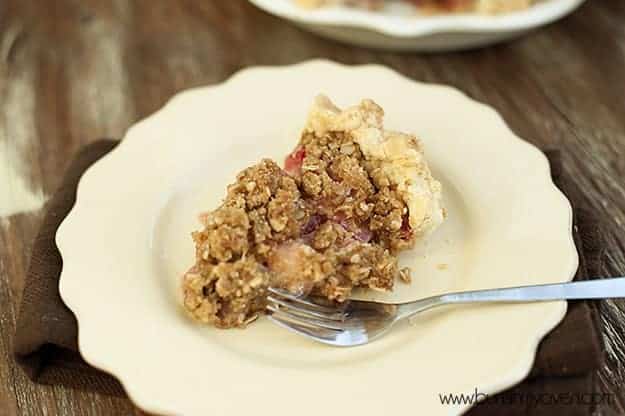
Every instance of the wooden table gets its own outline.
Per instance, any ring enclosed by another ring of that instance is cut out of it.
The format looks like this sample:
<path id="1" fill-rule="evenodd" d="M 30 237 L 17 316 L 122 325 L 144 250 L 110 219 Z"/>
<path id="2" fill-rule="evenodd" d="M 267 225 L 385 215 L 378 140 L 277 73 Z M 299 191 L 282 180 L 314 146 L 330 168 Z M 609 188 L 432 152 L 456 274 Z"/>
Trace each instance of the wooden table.
<path id="1" fill-rule="evenodd" d="M 81 145 L 100 137 L 121 137 L 131 124 L 154 111 L 176 92 L 194 86 L 218 83 L 240 68 L 255 65 L 281 65 L 322 57 L 350 64 L 375 62 L 387 65 L 416 80 L 449 84 L 496 108 L 520 136 L 542 147 L 563 149 L 567 172 L 585 188 L 588 202 L 606 221 L 609 248 L 604 275 L 625 275 L 625 130 L 625 2 L 617 0 L 592 0 L 567 19 L 511 43 L 472 52 L 436 55 L 395 54 L 355 48 L 320 39 L 252 7 L 246 0 L 151 0 L 135 1 L 61 0 L 43 3 L 25 0 L 0 1 L 0 181 L 0 244 L 0 414 L 139 414 L 128 400 L 31 383 L 11 359 L 11 347 L 18 304 L 32 241 L 42 216 L 40 204 L 54 191 L 69 160 Z M 625 302 L 605 302 L 601 308 L 610 359 L 601 373 L 602 388 L 614 388 L 625 381 Z"/>

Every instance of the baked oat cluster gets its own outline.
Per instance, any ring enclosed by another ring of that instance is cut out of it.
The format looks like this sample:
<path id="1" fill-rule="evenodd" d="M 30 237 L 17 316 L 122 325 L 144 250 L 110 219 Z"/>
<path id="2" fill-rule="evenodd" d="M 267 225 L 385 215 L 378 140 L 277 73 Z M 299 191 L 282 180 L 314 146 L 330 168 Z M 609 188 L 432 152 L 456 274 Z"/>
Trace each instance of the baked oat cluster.
<path id="1" fill-rule="evenodd" d="M 402 2 L 414 5 L 420 12 L 429 13 L 438 13 L 471 12 L 489 14 L 493 14 L 509 12 L 528 8 L 537 0 L 295 0 L 299 5 L 306 8 L 316 8 L 334 5 L 342 5 L 353 7 L 365 8 L 371 10 L 379 10 L 383 8 L 385 4 L 393 2 Z"/>
<path id="2" fill-rule="evenodd" d="M 268 159 L 239 173 L 235 182 L 229 186 L 223 205 L 201 217 L 203 230 L 193 233 L 196 250 L 196 263 L 183 277 L 184 307 L 195 320 L 222 328 L 243 327 L 264 311 L 267 287 L 281 288 L 297 294 L 319 296 L 334 302 L 346 301 L 354 287 L 387 291 L 392 289 L 396 277 L 410 281 L 407 270 L 398 270 L 397 254 L 434 229 L 443 221 L 444 211 L 440 204 L 441 186 L 432 176 L 424 159 L 421 144 L 414 136 L 384 130 L 382 124 L 383 110 L 371 100 L 364 100 L 357 106 L 342 111 L 321 95 L 314 104 L 298 145 L 286 159 L 283 168 Z"/>

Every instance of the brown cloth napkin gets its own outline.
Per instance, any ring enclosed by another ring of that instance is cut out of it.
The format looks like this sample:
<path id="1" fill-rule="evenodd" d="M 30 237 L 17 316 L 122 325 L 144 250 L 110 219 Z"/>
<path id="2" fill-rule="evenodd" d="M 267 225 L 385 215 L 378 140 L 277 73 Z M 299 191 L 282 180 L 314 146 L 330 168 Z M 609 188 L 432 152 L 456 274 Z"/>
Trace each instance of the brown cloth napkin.
<path id="1" fill-rule="evenodd" d="M 74 316 L 61 300 L 58 289 L 59 278 L 62 267 L 62 260 L 55 242 L 56 230 L 74 205 L 78 182 L 84 171 L 96 161 L 115 147 L 118 142 L 111 140 L 100 140 L 84 147 L 71 163 L 56 193 L 46 205 L 46 213 L 33 245 L 32 253 L 21 301 L 14 342 L 14 353 L 17 361 L 31 379 L 44 384 L 60 384 L 79 389 L 93 390 L 112 395 L 124 395 L 124 391 L 116 379 L 95 369 L 84 362 L 78 353 L 77 334 L 77 323 Z"/>
<path id="2" fill-rule="evenodd" d="M 82 360 L 78 352 L 76 319 L 60 299 L 58 288 L 59 275 L 62 267 L 62 260 L 55 243 L 56 230 L 74 204 L 76 187 L 83 172 L 92 164 L 115 147 L 118 142 L 111 140 L 100 140 L 85 147 L 72 162 L 57 192 L 46 206 L 47 212 L 33 246 L 32 256 L 24 288 L 14 342 L 14 353 L 17 361 L 32 380 L 45 384 L 59 384 L 80 389 L 93 390 L 112 395 L 124 395 L 119 382 L 112 377 L 91 367 Z M 593 372 L 603 363 L 604 351 L 598 327 L 597 311 L 594 306 L 586 302 L 571 302 L 566 316 L 562 323 L 543 340 L 538 351 L 534 366 L 527 380 L 509 391 L 499 394 L 495 398 L 510 398 L 503 404 L 483 403 L 471 410 L 469 415 L 541 415 L 546 414 L 589 415 L 593 406 L 585 406 L 582 413 L 575 413 L 579 406 L 567 406 L 561 410 L 556 406 L 536 406 L 524 396 L 546 392 L 572 392 L 591 393 Z M 579 207 L 579 191 L 561 175 L 562 168 L 558 152 L 548 152 L 555 181 L 567 194 L 576 208 L 576 224 L 574 233 L 581 260 L 577 280 L 599 275 L 602 255 L 601 234 L 595 221 Z M 514 403 L 515 396 L 521 399 Z"/>

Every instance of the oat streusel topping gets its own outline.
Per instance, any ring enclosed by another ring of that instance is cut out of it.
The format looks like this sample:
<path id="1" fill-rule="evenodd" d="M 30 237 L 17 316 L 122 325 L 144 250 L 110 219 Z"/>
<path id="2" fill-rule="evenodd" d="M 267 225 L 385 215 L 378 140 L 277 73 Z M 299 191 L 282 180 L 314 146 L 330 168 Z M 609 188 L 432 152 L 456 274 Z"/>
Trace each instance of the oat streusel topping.
<path id="1" fill-rule="evenodd" d="M 364 100 L 360 105 L 341 111 L 325 97 L 319 97 L 314 104 L 298 145 L 286 159 L 284 170 L 271 160 L 265 160 L 239 173 L 234 183 L 228 187 L 226 198 L 220 207 L 200 217 L 204 229 L 193 233 L 196 250 L 196 264 L 183 276 L 184 307 L 195 320 L 222 328 L 243 327 L 264 311 L 267 286 L 282 288 L 298 294 L 321 296 L 331 301 L 341 302 L 348 298 L 353 288 L 360 287 L 379 290 L 392 290 L 395 277 L 410 282 L 409 270 L 399 271 L 396 256 L 399 251 L 412 247 L 416 240 L 440 224 L 444 215 L 440 202 L 440 184 L 433 179 L 425 162 L 421 144 L 412 136 L 387 131 L 382 128 L 383 110 L 370 100 Z"/>

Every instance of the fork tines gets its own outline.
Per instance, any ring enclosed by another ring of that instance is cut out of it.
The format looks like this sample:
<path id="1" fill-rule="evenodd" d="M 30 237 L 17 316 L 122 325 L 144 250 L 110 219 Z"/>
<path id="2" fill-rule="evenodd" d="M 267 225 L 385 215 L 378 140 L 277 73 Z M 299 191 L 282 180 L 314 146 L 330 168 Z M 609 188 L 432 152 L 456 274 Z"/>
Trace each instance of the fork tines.
<path id="1" fill-rule="evenodd" d="M 270 318 L 275 322 L 290 326 L 295 325 L 313 328 L 323 328 L 331 330 L 344 330 L 343 323 L 347 317 L 344 305 L 337 308 L 318 304 L 307 298 L 300 297 L 282 289 L 272 288 L 268 288 L 270 293 L 267 297 L 267 309 L 270 313 Z"/>

